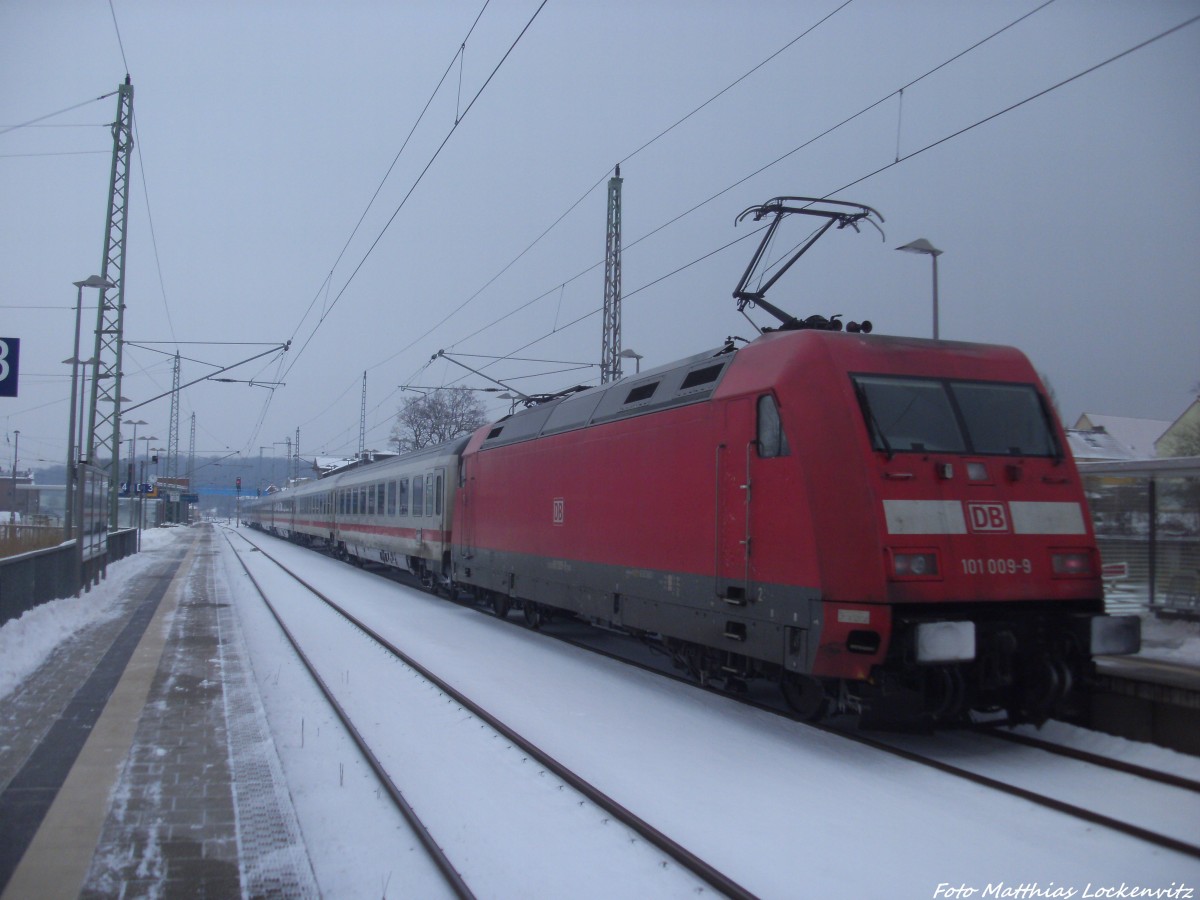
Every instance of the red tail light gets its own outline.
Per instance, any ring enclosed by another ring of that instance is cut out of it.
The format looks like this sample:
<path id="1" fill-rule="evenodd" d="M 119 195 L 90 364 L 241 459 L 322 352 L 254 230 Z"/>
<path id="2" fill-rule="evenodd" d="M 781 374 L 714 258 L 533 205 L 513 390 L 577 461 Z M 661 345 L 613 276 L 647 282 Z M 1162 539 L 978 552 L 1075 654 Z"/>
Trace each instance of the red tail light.
<path id="1" fill-rule="evenodd" d="M 1056 576 L 1071 577 L 1083 577 L 1092 576 L 1094 572 L 1090 552 L 1061 552 L 1052 554 L 1052 571 Z"/>

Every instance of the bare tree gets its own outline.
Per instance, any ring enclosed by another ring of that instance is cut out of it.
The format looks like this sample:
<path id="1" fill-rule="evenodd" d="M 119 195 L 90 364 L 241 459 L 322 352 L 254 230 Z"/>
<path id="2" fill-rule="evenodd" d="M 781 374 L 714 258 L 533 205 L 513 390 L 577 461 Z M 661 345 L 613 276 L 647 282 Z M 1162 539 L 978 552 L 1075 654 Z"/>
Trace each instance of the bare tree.
<path id="1" fill-rule="evenodd" d="M 489 421 L 484 406 L 471 390 L 466 388 L 441 388 L 432 392 L 406 401 L 399 409 L 390 436 L 400 452 L 416 450 L 442 443 L 473 431 Z"/>

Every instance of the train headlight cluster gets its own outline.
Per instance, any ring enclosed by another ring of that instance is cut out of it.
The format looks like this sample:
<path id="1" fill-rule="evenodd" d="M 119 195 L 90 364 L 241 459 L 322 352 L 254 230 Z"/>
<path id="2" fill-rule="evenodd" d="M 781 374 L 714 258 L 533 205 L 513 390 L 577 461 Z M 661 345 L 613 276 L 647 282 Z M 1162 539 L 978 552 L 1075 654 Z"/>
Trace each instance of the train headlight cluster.
<path id="1" fill-rule="evenodd" d="M 932 552 L 908 552 L 893 554 L 893 571 L 896 578 L 928 578 L 938 576 L 939 572 L 937 555 Z"/>

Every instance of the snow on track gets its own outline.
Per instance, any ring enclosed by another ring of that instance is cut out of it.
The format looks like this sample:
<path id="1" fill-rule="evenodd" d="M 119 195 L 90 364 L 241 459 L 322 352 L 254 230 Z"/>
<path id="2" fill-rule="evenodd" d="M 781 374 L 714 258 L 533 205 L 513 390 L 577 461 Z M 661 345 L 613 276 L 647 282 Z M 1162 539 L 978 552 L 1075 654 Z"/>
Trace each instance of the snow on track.
<path id="1" fill-rule="evenodd" d="M 656 896 L 694 896 L 704 884 L 576 792 L 330 608 L 257 553 L 243 556 L 273 605 L 406 798 L 472 890 L 482 895 L 601 897 L 634 896 L 647 890 Z M 581 858 L 606 861 L 605 878 L 597 882 L 593 868 L 578 863 Z M 529 851 L 536 850 L 537 865 L 530 865 Z"/>
<path id="2" fill-rule="evenodd" d="M 580 651 L 269 537 L 251 534 L 320 589 L 333 595 L 398 645 L 621 802 L 760 896 L 932 896 L 939 885 L 1031 884 L 1084 887 L 1131 885 L 1166 888 L 1173 882 L 1200 883 L 1200 862 L 992 791 L 702 691 Z M 340 642 L 333 650 L 353 683 L 363 685 L 356 644 Z M 1128 804 L 1139 803 L 1143 786 L 1130 783 L 1119 788 Z M 611 877 L 603 858 L 578 861 Z M 1069 774 L 1074 789 L 1085 790 L 1090 776 Z M 525 854 L 525 865 L 537 865 L 543 854 Z M 998 748 L 997 759 L 1021 748 Z"/>

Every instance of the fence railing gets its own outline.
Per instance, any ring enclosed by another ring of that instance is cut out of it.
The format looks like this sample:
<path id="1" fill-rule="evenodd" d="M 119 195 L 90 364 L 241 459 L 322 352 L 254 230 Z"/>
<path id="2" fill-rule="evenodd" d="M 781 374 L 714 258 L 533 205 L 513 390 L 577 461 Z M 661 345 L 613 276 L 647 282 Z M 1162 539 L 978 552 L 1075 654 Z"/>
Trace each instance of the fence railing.
<path id="1" fill-rule="evenodd" d="M 1200 618 L 1200 457 L 1079 464 L 1102 559 L 1108 609 L 1112 611 L 1138 612 L 1148 610 L 1164 616 L 1175 615 Z"/>
<path id="2" fill-rule="evenodd" d="M 0 522 L 0 558 L 16 555 L 21 553 L 53 547 L 63 542 L 63 528 L 61 523 L 56 526 L 40 524 Z"/>
<path id="3" fill-rule="evenodd" d="M 137 530 L 129 529 L 107 533 L 107 553 L 82 563 L 75 540 L 62 542 L 60 528 L 55 530 L 59 539 L 54 546 L 28 550 L 0 558 L 0 625 L 45 602 L 74 595 L 96 583 L 105 576 L 108 563 L 137 552 Z"/>

